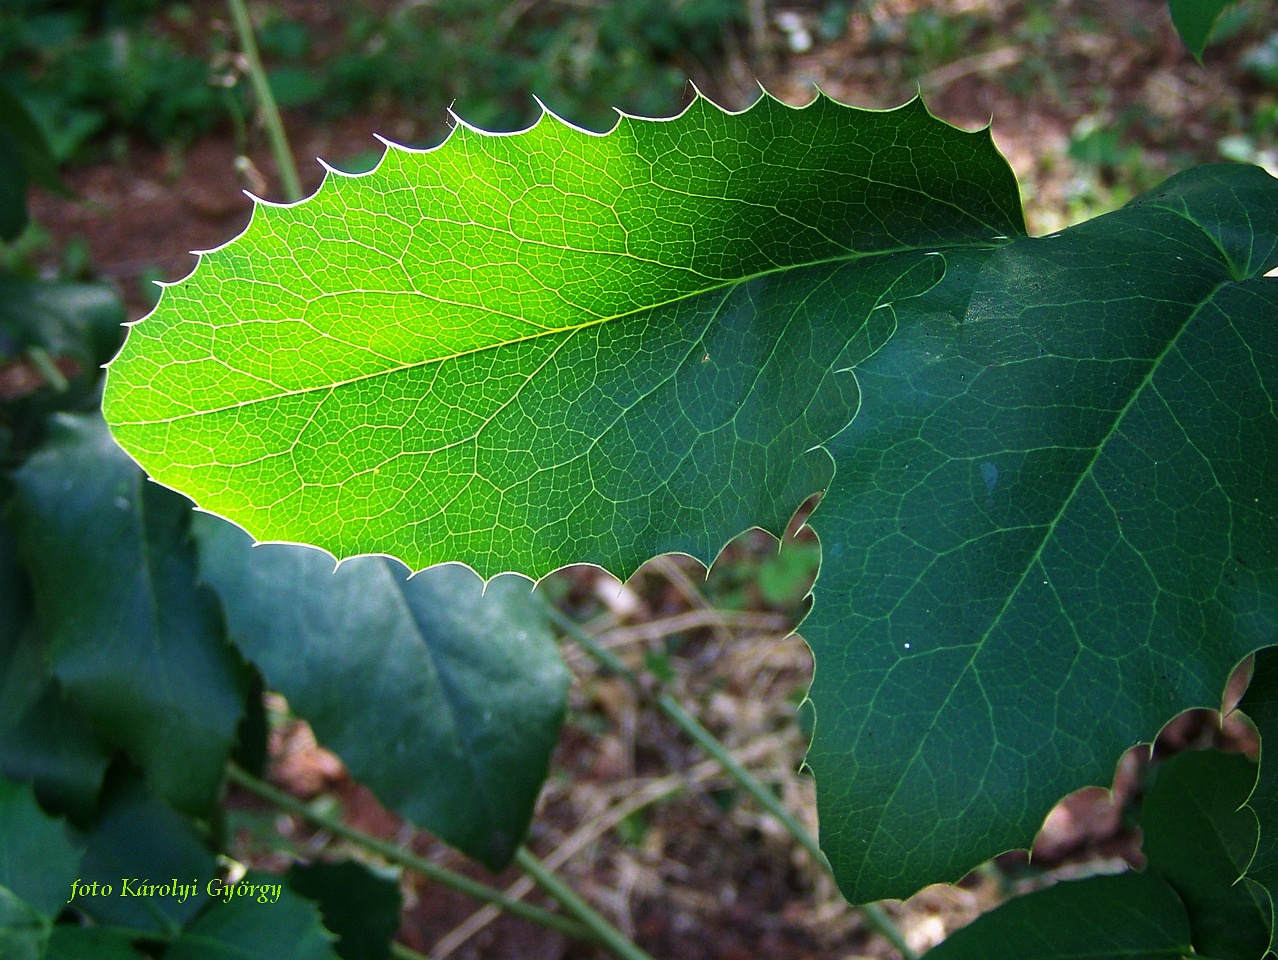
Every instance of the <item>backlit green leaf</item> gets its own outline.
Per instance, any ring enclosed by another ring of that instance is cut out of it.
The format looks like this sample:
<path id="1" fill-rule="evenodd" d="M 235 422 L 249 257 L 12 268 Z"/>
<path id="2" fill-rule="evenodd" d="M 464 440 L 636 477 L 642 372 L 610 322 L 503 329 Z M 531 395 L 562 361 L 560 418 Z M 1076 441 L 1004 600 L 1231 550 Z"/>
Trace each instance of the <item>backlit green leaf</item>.
<path id="1" fill-rule="evenodd" d="M 766 97 L 744 115 L 729 115 L 700 98 L 675 122 L 623 119 L 607 137 L 588 134 L 547 116 L 523 135 L 493 136 L 462 126 L 435 152 L 389 149 L 378 170 L 358 178 L 331 174 L 313 200 L 287 208 L 261 204 L 242 238 L 205 256 L 191 278 L 165 291 L 155 312 L 135 327 L 109 371 L 104 406 L 116 437 L 156 477 L 263 539 L 314 543 L 341 557 L 385 551 L 414 568 L 460 559 L 487 577 L 511 569 L 537 576 L 568 562 L 591 561 L 626 574 L 657 552 L 680 549 L 705 558 L 752 523 L 780 530 L 803 497 L 828 483 L 831 461 L 817 446 L 844 426 L 856 410 L 855 381 L 843 369 L 880 346 L 892 327 L 892 302 L 930 288 L 944 267 L 938 248 L 1024 232 L 1014 179 L 986 133 L 965 134 L 929 117 L 919 100 L 893 111 L 855 113 L 823 97 L 799 111 Z"/>
<path id="2" fill-rule="evenodd" d="M 965 134 L 932 119 L 917 102 L 891 112 L 854 111 L 823 98 L 798 111 L 765 99 L 744 114 L 726 115 L 701 100 L 675 121 L 623 120 L 611 134 L 595 137 L 546 119 L 526 134 L 492 137 L 462 127 L 435 152 L 393 151 L 366 177 L 331 177 L 313 200 L 288 208 L 260 207 L 245 236 L 212 254 L 136 328 L 107 375 L 106 410 L 117 437 L 152 473 L 263 537 L 312 541 L 341 556 L 384 550 L 414 566 L 459 559 L 487 575 L 513 567 L 536 577 L 564 562 L 595 561 L 622 575 L 659 550 L 684 550 L 705 560 L 751 523 L 779 532 L 806 494 L 828 490 L 812 520 L 826 557 L 805 634 L 815 651 L 815 738 L 809 760 L 817 776 L 822 841 L 845 893 L 856 902 L 908 894 L 1030 840 L 1055 800 L 1081 785 L 1108 782 L 1120 753 L 1188 706 L 1218 705 L 1225 677 L 1241 657 L 1278 637 L 1278 284 L 1261 276 L 1278 263 L 1278 182 L 1256 167 L 1216 166 L 1185 173 L 1113 214 L 1047 238 L 1025 238 L 1012 175 L 985 134 Z"/>

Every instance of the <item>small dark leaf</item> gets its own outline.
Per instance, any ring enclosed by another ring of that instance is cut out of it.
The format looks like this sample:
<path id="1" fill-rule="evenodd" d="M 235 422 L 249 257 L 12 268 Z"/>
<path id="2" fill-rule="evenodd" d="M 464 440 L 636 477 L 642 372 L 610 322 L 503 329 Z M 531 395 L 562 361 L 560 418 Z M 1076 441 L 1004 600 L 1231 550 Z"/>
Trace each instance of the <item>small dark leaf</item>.
<path id="1" fill-rule="evenodd" d="M 961 929 L 926 954 L 924 960 L 1134 960 L 1179 960 L 1191 953 L 1189 927 L 1183 904 L 1169 885 L 1154 875 L 1132 873 L 1066 882 L 1013 899 Z"/>
<path id="2" fill-rule="evenodd" d="M 10 137 L 17 149 L 22 165 L 23 179 L 36 182 L 53 191 L 65 194 L 70 193 L 59 177 L 57 169 L 57 162 L 44 132 L 25 104 L 4 85 L 0 83 L 0 129 Z"/>
<path id="3" fill-rule="evenodd" d="M 339 863 L 296 864 L 285 877 L 289 887 L 298 894 L 318 904 L 325 927 L 337 936 L 336 953 L 345 960 L 386 960 L 390 955 L 390 942 L 399 926 L 402 901 L 397 881 L 392 877 L 378 875 L 364 865 L 350 860 Z"/>
<path id="4" fill-rule="evenodd" d="M 1257 767 L 1243 756 L 1210 751 L 1181 753 L 1160 764 L 1142 809 L 1143 849 L 1148 861 L 1148 870 L 1162 875 L 1186 904 L 1195 951 L 1218 960 L 1259 960 L 1269 945 L 1268 904 L 1258 905 L 1250 884 L 1241 881 L 1256 848 L 1258 822 L 1252 810 L 1244 806 L 1256 783 Z"/>
<path id="5" fill-rule="evenodd" d="M 1175 27 L 1185 45 L 1200 63 L 1217 19 L 1223 10 L 1237 0 L 1169 0 L 1170 14 Z"/>

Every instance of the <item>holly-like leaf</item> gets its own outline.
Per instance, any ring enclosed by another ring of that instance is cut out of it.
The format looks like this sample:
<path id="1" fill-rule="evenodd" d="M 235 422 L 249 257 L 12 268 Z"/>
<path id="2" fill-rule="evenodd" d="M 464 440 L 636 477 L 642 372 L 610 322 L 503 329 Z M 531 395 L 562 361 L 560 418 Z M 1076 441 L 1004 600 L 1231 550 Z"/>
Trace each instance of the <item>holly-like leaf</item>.
<path id="1" fill-rule="evenodd" d="M 523 135 L 487 136 L 462 127 L 435 152 L 391 151 L 373 174 L 330 178 L 314 199 L 289 208 L 260 207 L 244 237 L 213 253 L 136 328 L 107 375 L 106 408 L 118 438 L 154 474 L 263 537 L 313 541 L 341 556 L 382 550 L 415 565 L 461 559 L 485 575 L 513 567 L 535 576 L 567 561 L 595 561 L 623 576 L 654 552 L 680 549 L 704 559 L 752 522 L 778 533 L 807 494 L 828 488 L 813 521 L 826 557 L 806 635 L 815 652 L 813 768 L 817 777 L 822 842 L 845 894 L 857 901 L 905 895 L 1031 840 L 1055 800 L 1081 785 L 1108 782 L 1119 754 L 1186 707 L 1218 704 L 1226 675 L 1241 657 L 1278 637 L 1278 285 L 1261 277 L 1278 263 L 1278 182 L 1253 166 L 1209 166 L 1180 176 L 1115 213 L 1048 238 L 1025 238 L 1014 180 L 985 133 L 964 134 L 930 117 L 917 101 L 891 112 L 857 111 L 822 98 L 797 111 L 766 98 L 746 113 L 729 116 L 701 100 L 675 121 L 624 120 L 606 137 L 573 130 L 548 118 Z"/>
<path id="2" fill-rule="evenodd" d="M 388 552 L 414 569 L 460 559 L 486 577 L 511 569 L 537 576 L 566 563 L 589 561 L 626 574 L 657 552 L 681 550 L 706 558 L 752 523 L 780 531 L 799 502 L 830 479 L 830 460 L 818 447 L 855 413 L 855 383 L 845 368 L 878 347 L 891 329 L 892 303 L 931 287 L 944 267 L 937 249 L 955 243 L 988 245 L 1024 229 L 1014 179 L 986 133 L 965 134 L 930 117 L 919 100 L 893 111 L 855 113 L 823 97 L 799 111 L 766 97 L 745 114 L 732 116 L 700 98 L 675 122 L 622 118 L 611 135 L 595 136 L 548 117 L 518 136 L 494 136 L 462 126 L 435 152 L 389 149 L 377 170 L 359 177 L 331 174 L 312 200 L 289 208 L 260 204 L 239 240 L 205 255 L 191 278 L 164 291 L 156 311 L 135 327 L 109 369 L 104 405 L 113 433 L 152 475 L 261 539 L 314 543 L 343 558 L 366 552 Z"/>
<path id="3" fill-rule="evenodd" d="M 1051 887 L 1015 898 L 959 930 L 925 955 L 925 960 L 1132 960 L 1180 960 L 1191 953 L 1189 924 L 1184 907 L 1171 887 L 1157 876 L 1131 873 L 1117 876 L 1098 876 L 1083 880 L 1057 883 Z"/>
<path id="4" fill-rule="evenodd" d="M 559 733 L 570 679 L 531 583 L 519 576 L 497 577 L 486 585 L 472 572 L 457 564 L 435 566 L 412 577 L 399 562 L 374 556 L 350 560 L 335 570 L 332 559 L 318 550 L 284 543 L 253 546 L 250 536 L 214 516 L 196 515 L 201 576 L 223 596 L 229 632 L 245 656 L 258 665 L 269 688 L 283 692 L 295 712 L 310 723 L 319 741 L 334 752 L 388 806 L 495 870 L 506 867 L 525 833 Z"/>
<path id="5" fill-rule="evenodd" d="M 1257 766 L 1242 756 L 1210 751 L 1182 753 L 1158 765 L 1155 780 L 1143 803 L 1141 821 L 1147 869 L 1164 877 L 1186 905 L 1195 952 L 1220 960 L 1259 960 L 1269 947 L 1269 904 L 1260 905 L 1254 895 L 1257 888 L 1243 880 L 1257 846 L 1257 818 L 1245 805 L 1257 780 Z"/>
<path id="6" fill-rule="evenodd" d="M 1225 681 L 1239 659 L 1278 637 L 1278 350 L 1278 284 L 1258 276 L 1278 262 L 1278 182 L 1255 167 L 1203 167 L 1179 176 L 1119 211 L 1048 238 L 1016 241 L 993 253 L 950 255 L 948 277 L 933 292 L 901 307 L 898 334 L 856 371 L 863 399 L 855 422 L 829 446 L 839 468 L 814 523 L 826 558 L 804 634 L 814 649 L 817 726 L 809 761 L 817 776 L 824 848 L 854 900 L 906 895 L 930 880 L 956 879 L 983 858 L 1029 842 L 1056 799 L 1079 786 L 1109 782 L 1119 754 L 1189 706 L 1218 706 Z"/>
<path id="7" fill-rule="evenodd" d="M 188 531 L 190 506 L 180 497 L 149 482 L 115 444 L 97 416 L 58 415 L 46 443 L 15 474 L 14 526 L 34 589 L 37 616 L 46 635 L 50 667 L 70 700 L 83 710 L 101 736 L 134 756 L 159 794 L 187 813 L 205 814 L 213 801 L 242 708 L 243 670 L 225 636 L 215 597 L 195 584 L 195 558 Z"/>

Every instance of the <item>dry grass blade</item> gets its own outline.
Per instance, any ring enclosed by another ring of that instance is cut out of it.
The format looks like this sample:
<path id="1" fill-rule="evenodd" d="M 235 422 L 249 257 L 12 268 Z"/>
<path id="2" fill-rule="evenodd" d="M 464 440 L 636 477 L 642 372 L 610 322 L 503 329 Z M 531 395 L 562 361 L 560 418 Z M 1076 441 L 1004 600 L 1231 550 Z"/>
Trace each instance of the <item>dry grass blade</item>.
<path id="1" fill-rule="evenodd" d="M 787 615 L 705 609 L 699 609 L 627 627 L 621 627 L 609 630 L 598 637 L 600 645 L 610 649 L 638 642 L 648 642 L 693 629 L 723 627 L 765 634 L 787 633 L 793 621 Z"/>

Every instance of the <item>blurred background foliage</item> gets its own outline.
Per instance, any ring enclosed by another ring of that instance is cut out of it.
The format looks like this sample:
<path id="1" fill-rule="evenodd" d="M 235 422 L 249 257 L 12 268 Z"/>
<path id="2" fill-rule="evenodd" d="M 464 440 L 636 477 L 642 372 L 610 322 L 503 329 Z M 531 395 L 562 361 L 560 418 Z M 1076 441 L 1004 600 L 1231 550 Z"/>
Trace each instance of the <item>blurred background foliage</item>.
<path id="1" fill-rule="evenodd" d="M 453 104 L 472 124 L 503 131 L 526 126 L 537 114 L 534 94 L 569 119 L 599 130 L 612 126 L 613 106 L 644 115 L 668 114 L 682 99 L 689 73 L 708 72 L 722 53 L 725 33 L 741 26 L 744 12 L 739 0 L 620 0 L 543 3 L 491 0 L 394 3 L 258 4 L 259 41 L 280 106 L 306 110 L 312 119 L 323 120 L 380 105 L 437 116 Z M 134 136 L 152 144 L 187 143 L 221 125 L 244 123 L 248 104 L 236 80 L 232 41 L 220 4 L 197 4 L 167 0 L 8 0 L 0 14 L 0 81 L 22 97 L 45 125 L 59 160 L 94 160 L 111 138 Z"/>
<path id="2" fill-rule="evenodd" d="M 1278 170 L 1278 35 L 1275 0 L 1243 0 L 1227 9 L 1216 25 L 1205 69 L 1193 64 L 1172 33 L 1163 0 L 943 0 L 481 0 L 264 0 L 253 5 L 260 43 L 276 96 L 292 124 L 322 125 L 362 113 L 413 119 L 408 134 L 392 138 L 419 146 L 439 142 L 449 107 L 471 124 L 493 130 L 522 129 L 539 115 L 538 101 L 573 122 L 601 132 L 612 126 L 615 108 L 645 116 L 670 116 L 690 99 L 690 81 L 727 108 L 742 109 L 758 95 L 758 82 L 791 102 L 809 98 L 813 84 L 850 103 L 881 107 L 895 105 L 921 89 L 931 104 L 967 97 L 974 109 L 958 112 L 974 124 L 1031 109 L 1066 126 L 1038 139 L 1041 158 L 1031 166 L 1011 158 L 1027 188 L 1031 225 L 1042 233 L 1105 212 L 1191 163 L 1223 159 L 1257 162 Z M 0 5 L 0 85 L 22 100 L 45 131 L 57 162 L 80 165 L 121 160 L 132 144 L 163 148 L 176 157 L 208 133 L 233 136 L 240 154 L 252 152 L 256 112 L 222 3 L 184 0 L 8 0 Z M 379 152 L 367 148 L 360 156 L 326 157 L 358 170 L 372 164 Z M 974 95 L 975 81 L 995 85 L 998 97 Z M 1055 181 L 1045 192 L 1035 180 Z M 1040 217 L 1038 201 L 1053 209 Z"/>

